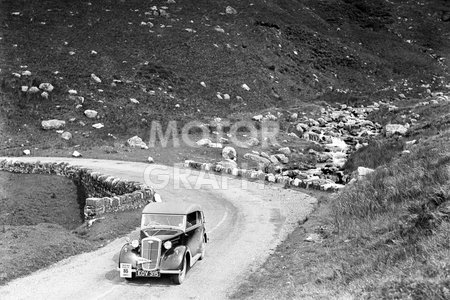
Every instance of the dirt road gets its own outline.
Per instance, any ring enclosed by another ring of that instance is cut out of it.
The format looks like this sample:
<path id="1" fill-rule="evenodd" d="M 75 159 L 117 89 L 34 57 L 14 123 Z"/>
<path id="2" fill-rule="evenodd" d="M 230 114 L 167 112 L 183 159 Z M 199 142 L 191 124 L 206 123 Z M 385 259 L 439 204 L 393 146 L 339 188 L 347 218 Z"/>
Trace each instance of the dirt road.
<path id="1" fill-rule="evenodd" d="M 57 162 L 62 161 L 91 168 L 98 171 L 125 179 L 143 182 L 155 186 L 165 202 L 185 201 L 198 203 L 204 207 L 210 241 L 207 248 L 207 256 L 205 260 L 197 262 L 187 275 L 186 281 L 180 286 L 173 285 L 168 278 L 137 280 L 130 283 L 120 278 L 116 270 L 118 253 L 126 238 L 119 238 L 99 250 L 75 256 L 55 264 L 50 267 L 23 278 L 19 278 L 0 288 L 0 299 L 200 299 L 226 299 L 229 294 L 249 272 L 255 271 L 298 221 L 306 217 L 311 211 L 316 199 L 302 193 L 284 189 L 278 186 L 255 183 L 174 167 L 131 162 L 85 159 L 53 158 L 30 158 L 18 158 L 23 161 Z"/>

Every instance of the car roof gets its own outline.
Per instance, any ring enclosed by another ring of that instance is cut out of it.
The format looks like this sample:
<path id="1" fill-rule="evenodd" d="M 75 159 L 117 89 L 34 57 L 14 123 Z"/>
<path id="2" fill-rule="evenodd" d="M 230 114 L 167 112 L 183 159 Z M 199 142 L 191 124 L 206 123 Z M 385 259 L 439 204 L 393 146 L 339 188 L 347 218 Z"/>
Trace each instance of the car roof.
<path id="1" fill-rule="evenodd" d="M 173 202 L 169 203 L 165 202 L 160 203 L 156 202 L 148 203 L 144 208 L 142 213 L 165 214 L 178 214 L 183 215 L 188 214 L 195 211 L 202 211 L 201 206 L 197 204 L 190 203 L 184 202 Z"/>

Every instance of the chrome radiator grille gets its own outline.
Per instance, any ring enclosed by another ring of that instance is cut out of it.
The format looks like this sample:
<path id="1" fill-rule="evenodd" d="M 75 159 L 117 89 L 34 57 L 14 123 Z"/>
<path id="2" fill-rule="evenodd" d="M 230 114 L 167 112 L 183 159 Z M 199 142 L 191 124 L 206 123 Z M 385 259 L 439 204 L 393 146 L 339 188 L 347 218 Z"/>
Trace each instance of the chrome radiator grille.
<path id="1" fill-rule="evenodd" d="M 141 267 L 145 270 L 152 270 L 156 269 L 158 264 L 160 253 L 161 245 L 161 241 L 158 239 L 150 238 L 146 238 L 142 240 L 141 245 L 141 256 L 144 258 L 151 260 L 151 262 L 143 263 Z"/>

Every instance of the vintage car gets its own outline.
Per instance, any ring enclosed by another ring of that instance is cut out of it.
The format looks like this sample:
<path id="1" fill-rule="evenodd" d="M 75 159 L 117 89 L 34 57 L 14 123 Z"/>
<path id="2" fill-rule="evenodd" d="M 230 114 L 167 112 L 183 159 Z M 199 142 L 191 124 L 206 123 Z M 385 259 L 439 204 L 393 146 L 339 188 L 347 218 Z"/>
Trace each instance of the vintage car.
<path id="1" fill-rule="evenodd" d="M 160 277 L 161 275 L 168 274 L 172 277 L 173 282 L 180 285 L 184 280 L 188 269 L 194 265 L 197 260 L 202 260 L 205 256 L 205 245 L 208 240 L 205 228 L 205 221 L 203 211 L 199 205 L 182 202 L 180 203 L 154 203 L 150 203 L 143 209 L 141 222 L 140 235 L 139 239 L 129 241 L 122 247 L 119 257 L 119 267 L 120 277 L 130 280 L 136 277 Z"/>

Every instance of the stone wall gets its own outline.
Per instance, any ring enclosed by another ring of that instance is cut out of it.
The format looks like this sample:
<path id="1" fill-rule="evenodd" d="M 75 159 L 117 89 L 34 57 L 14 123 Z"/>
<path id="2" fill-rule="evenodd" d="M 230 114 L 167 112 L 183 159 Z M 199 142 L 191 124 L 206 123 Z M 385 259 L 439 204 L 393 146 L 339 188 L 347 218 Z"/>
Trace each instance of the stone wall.
<path id="1" fill-rule="evenodd" d="M 311 178 L 305 179 L 293 178 L 280 174 L 266 173 L 260 170 L 259 171 L 236 168 L 226 168 L 219 164 L 203 163 L 197 162 L 190 160 L 186 160 L 183 166 L 199 170 L 212 171 L 219 173 L 229 174 L 233 176 L 240 177 L 245 179 L 265 181 L 275 183 L 279 183 L 283 184 L 287 187 L 295 187 L 309 189 L 313 189 L 332 192 L 340 190 L 344 185 L 337 184 L 330 180 L 318 178 Z"/>
<path id="2" fill-rule="evenodd" d="M 88 196 L 84 209 L 85 220 L 96 218 L 104 213 L 120 211 L 142 207 L 149 202 L 153 202 L 155 193 L 153 189 L 145 185 L 138 182 L 128 181 L 112 176 L 105 175 L 84 167 L 76 166 L 65 163 L 22 162 L 4 159 L 0 161 L 0 170 L 16 173 L 33 174 L 44 174 L 64 176 L 73 180 L 83 186 Z"/>

